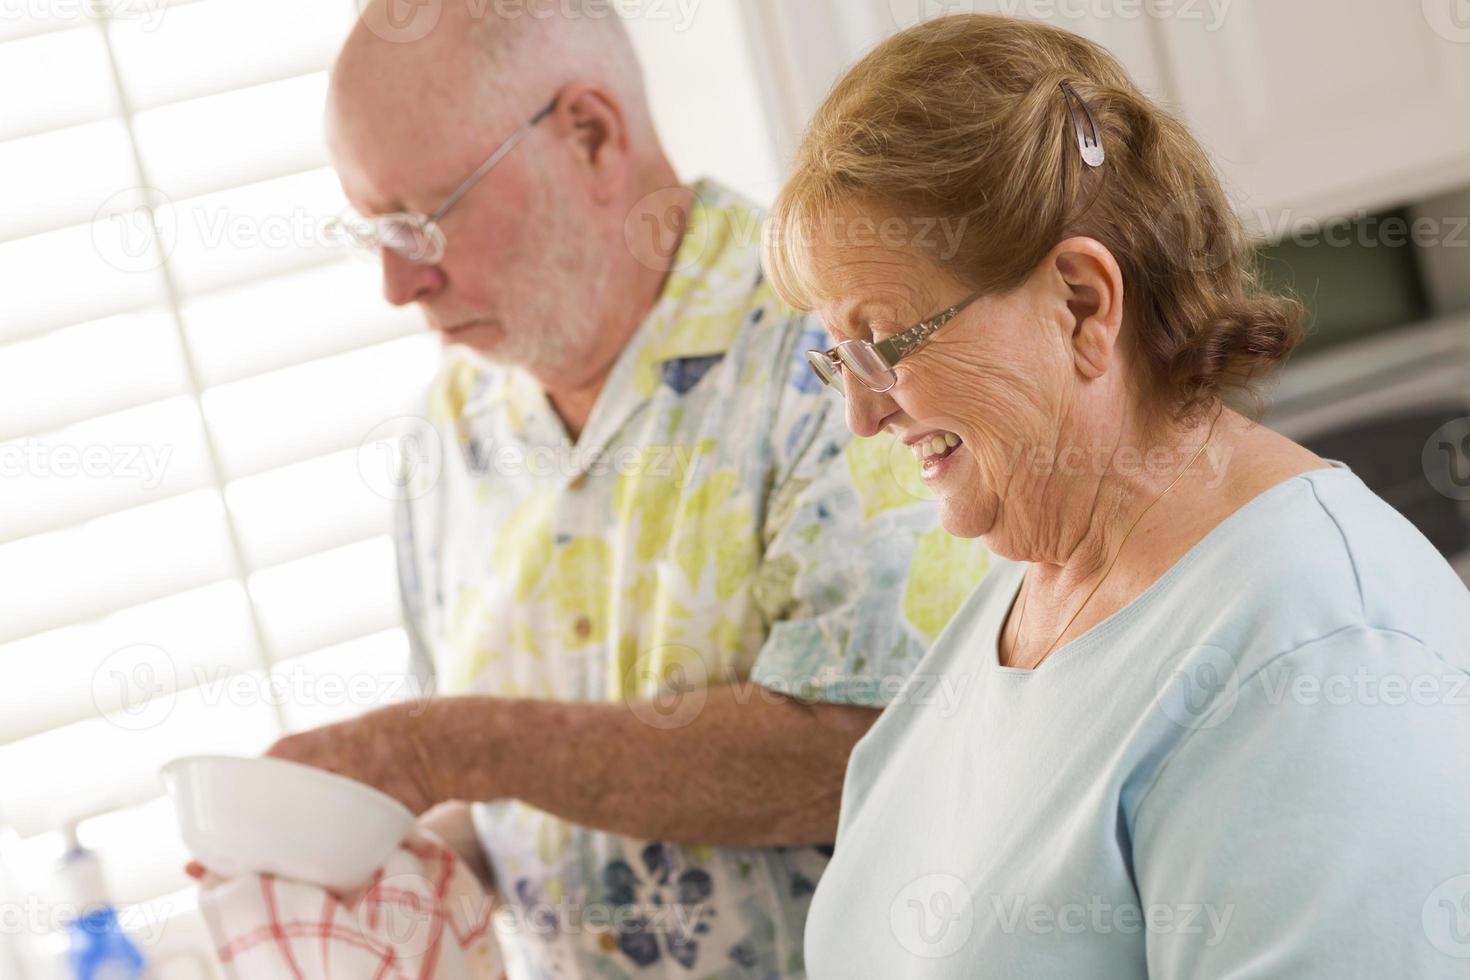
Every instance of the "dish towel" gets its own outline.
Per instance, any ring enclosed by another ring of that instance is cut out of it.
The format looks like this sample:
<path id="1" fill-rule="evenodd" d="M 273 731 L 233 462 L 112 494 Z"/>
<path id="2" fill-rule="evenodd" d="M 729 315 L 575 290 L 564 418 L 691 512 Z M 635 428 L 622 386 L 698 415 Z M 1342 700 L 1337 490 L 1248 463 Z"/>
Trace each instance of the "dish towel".
<path id="1" fill-rule="evenodd" d="M 269 875 L 240 875 L 200 891 L 200 907 L 225 976 L 235 980 L 503 980 L 505 974 L 492 926 L 493 904 L 475 876 L 462 863 L 455 852 L 431 833 L 416 828 L 364 887 L 340 897 L 323 888 Z"/>

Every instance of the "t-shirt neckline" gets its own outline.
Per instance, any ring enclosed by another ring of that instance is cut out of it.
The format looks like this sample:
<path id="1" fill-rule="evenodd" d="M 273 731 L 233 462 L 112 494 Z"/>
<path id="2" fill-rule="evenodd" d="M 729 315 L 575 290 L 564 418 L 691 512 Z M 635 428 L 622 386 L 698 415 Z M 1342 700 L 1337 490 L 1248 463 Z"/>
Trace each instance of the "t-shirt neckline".
<path id="1" fill-rule="evenodd" d="M 1067 652 L 1075 656 L 1075 649 L 1092 646 L 1136 617 L 1163 592 L 1171 580 L 1180 574 L 1202 554 L 1213 538 L 1301 480 L 1308 480 L 1321 475 L 1352 474 L 1352 470 L 1340 461 L 1327 459 L 1328 466 L 1302 472 L 1287 478 L 1263 490 L 1223 519 L 1207 532 L 1172 565 L 1130 602 L 1074 639 L 1059 647 L 1034 668 L 1002 666 L 999 662 L 999 638 L 1001 629 L 1018 597 L 1028 563 L 1017 562 L 1015 582 L 1007 586 L 1010 591 L 1010 601 L 1005 604 L 1001 613 L 987 628 L 987 667 L 991 672 L 1009 676 L 1033 676 L 1043 673 Z"/>

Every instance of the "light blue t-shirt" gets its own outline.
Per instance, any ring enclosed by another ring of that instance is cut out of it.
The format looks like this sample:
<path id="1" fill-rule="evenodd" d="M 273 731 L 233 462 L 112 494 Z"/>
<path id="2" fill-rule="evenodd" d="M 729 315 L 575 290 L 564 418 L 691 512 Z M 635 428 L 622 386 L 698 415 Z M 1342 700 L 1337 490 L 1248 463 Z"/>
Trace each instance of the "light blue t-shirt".
<path id="1" fill-rule="evenodd" d="M 834 860 L 818 885 L 805 934 L 812 979 L 1115 980 L 1142 978 L 1283 978 L 1287 980 L 1465 980 L 1470 971 L 1470 593 L 1420 533 L 1341 466 L 1294 477 L 1268 490 L 1221 523 L 1137 599 L 1030 671 L 999 667 L 995 640 L 1025 567 L 1002 562 L 980 586 L 850 758 Z"/>

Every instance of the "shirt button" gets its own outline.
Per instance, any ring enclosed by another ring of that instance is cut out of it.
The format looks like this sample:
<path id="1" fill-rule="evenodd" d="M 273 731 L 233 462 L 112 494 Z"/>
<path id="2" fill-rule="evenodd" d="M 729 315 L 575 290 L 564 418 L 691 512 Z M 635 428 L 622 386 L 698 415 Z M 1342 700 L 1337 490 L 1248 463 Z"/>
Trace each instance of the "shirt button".
<path id="1" fill-rule="evenodd" d="M 592 624 L 590 618 L 583 616 L 577 619 L 574 625 L 576 635 L 581 639 L 587 639 L 592 633 Z"/>

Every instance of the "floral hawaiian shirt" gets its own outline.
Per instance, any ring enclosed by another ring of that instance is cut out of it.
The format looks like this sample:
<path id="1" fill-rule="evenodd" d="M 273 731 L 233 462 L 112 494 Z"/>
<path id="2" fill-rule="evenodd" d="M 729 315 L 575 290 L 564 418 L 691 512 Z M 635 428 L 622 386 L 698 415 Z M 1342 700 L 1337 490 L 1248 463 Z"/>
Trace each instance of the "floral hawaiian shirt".
<path id="1" fill-rule="evenodd" d="M 989 566 L 983 545 L 946 535 L 920 485 L 912 453 L 889 436 L 855 440 L 846 428 L 842 400 L 819 384 L 805 363 L 805 350 L 832 346 L 819 324 L 781 304 L 761 273 L 759 212 L 710 182 L 702 184 L 664 293 L 615 364 L 582 436 L 573 443 L 539 387 L 523 372 L 493 367 L 468 355 L 452 355 L 430 393 L 428 437 L 442 447 L 442 466 L 419 467 L 398 512 L 398 554 L 407 625 L 418 659 L 440 694 L 485 694 L 578 701 L 628 701 L 655 723 L 676 727 L 693 698 L 670 701 L 667 692 L 720 684 L 756 684 L 805 699 L 884 706 Z M 578 826 L 513 800 L 474 805 L 476 827 L 517 927 L 497 929 L 514 977 L 759 978 L 804 976 L 802 937 L 809 899 L 831 853 L 829 847 L 742 849 L 639 840 Z"/>

